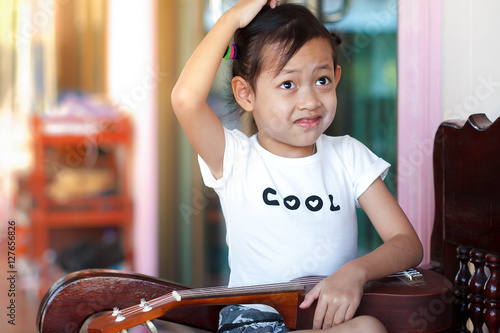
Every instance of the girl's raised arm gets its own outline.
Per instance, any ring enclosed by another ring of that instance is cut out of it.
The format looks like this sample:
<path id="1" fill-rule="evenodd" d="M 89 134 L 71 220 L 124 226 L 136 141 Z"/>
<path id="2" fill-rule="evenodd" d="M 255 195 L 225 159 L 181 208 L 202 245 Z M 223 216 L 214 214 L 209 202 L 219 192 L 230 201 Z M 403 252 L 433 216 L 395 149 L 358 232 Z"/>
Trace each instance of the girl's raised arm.
<path id="1" fill-rule="evenodd" d="M 237 4 L 222 15 L 194 52 L 186 64 L 172 92 L 172 105 L 175 113 L 192 146 L 207 164 L 216 178 L 220 178 L 222 174 L 222 166 L 225 144 L 225 139 L 222 124 L 206 102 L 208 95 L 224 53 L 228 46 L 236 30 L 249 24 L 267 2 L 272 8 L 276 6 L 277 0 L 270 1 L 264 0 L 240 0 Z"/>

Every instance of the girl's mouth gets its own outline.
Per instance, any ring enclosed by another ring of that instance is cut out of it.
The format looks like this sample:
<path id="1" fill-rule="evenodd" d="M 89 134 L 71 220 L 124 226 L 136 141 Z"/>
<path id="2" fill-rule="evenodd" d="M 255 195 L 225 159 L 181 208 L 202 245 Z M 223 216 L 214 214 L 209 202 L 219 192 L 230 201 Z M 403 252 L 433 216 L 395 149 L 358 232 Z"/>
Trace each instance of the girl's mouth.
<path id="1" fill-rule="evenodd" d="M 314 128 L 318 126 L 320 122 L 322 117 L 320 116 L 316 116 L 314 117 L 307 117 L 298 119 L 293 123 L 296 125 L 307 129 Z"/>

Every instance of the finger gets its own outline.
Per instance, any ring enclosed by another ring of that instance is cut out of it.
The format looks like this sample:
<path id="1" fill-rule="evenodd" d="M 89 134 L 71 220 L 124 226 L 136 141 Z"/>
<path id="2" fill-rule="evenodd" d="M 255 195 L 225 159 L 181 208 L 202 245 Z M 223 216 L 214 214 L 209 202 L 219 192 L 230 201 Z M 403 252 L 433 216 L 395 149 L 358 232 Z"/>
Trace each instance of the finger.
<path id="1" fill-rule="evenodd" d="M 331 304 L 328 307 L 325 315 L 323 321 L 322 329 L 326 329 L 330 328 L 335 325 L 334 324 L 335 311 L 336 307 Z"/>
<path id="2" fill-rule="evenodd" d="M 315 312 L 313 320 L 313 329 L 320 329 L 324 326 L 323 325 L 324 320 L 327 309 L 327 303 L 325 302 L 318 302 Z"/>
<path id="3" fill-rule="evenodd" d="M 310 307 L 315 300 L 319 297 L 319 293 L 320 289 L 315 287 L 311 290 L 311 291 L 307 293 L 305 297 L 303 302 L 298 306 L 302 309 L 304 309 Z"/>
<path id="4" fill-rule="evenodd" d="M 346 321 L 346 313 L 348 306 L 346 305 L 347 306 L 342 306 L 337 309 L 334 316 L 334 320 L 333 321 L 335 325 L 338 325 Z"/>
<path id="5" fill-rule="evenodd" d="M 305 296 L 304 301 L 298 306 L 302 309 L 305 309 L 311 306 L 315 299 L 311 296 L 307 296 L 306 294 L 306 298 Z"/>
<path id="6" fill-rule="evenodd" d="M 347 321 L 353 318 L 357 309 L 357 305 L 354 305 L 353 307 L 352 303 L 348 308 L 345 315 L 345 321 Z"/>

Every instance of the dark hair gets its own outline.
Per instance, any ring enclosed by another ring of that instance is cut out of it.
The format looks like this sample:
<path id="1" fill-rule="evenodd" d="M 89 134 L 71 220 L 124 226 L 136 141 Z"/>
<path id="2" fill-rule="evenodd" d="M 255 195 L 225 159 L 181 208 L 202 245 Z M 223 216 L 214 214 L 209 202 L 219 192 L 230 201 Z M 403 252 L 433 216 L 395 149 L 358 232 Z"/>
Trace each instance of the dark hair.
<path id="1" fill-rule="evenodd" d="M 281 52 L 277 55 L 278 63 L 276 74 L 281 71 L 300 48 L 309 41 L 315 38 L 323 38 L 329 41 L 332 48 L 335 69 L 337 65 L 336 48 L 341 42 L 338 36 L 328 31 L 322 23 L 304 6 L 295 4 L 282 4 L 273 9 L 268 6 L 264 6 L 257 16 L 245 27 L 236 31 L 234 39 L 238 52 L 237 58 L 232 61 L 232 78 L 240 76 L 249 82 L 250 86 L 255 90 L 255 83 L 264 63 L 262 53 L 267 45 L 280 44 Z M 240 114 L 242 110 L 232 96 L 230 102 Z"/>

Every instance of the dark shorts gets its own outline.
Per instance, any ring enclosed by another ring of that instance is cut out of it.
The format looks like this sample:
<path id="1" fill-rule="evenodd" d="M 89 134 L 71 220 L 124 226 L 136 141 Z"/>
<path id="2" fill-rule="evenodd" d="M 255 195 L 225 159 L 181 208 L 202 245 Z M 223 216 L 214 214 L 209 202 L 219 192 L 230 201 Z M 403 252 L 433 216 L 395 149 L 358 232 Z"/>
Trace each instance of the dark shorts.
<path id="1" fill-rule="evenodd" d="M 282 333 L 291 331 L 285 327 L 282 317 L 276 313 L 260 311 L 252 308 L 238 305 L 231 305 L 222 309 L 219 315 L 219 328 L 217 332 L 218 333 Z"/>

